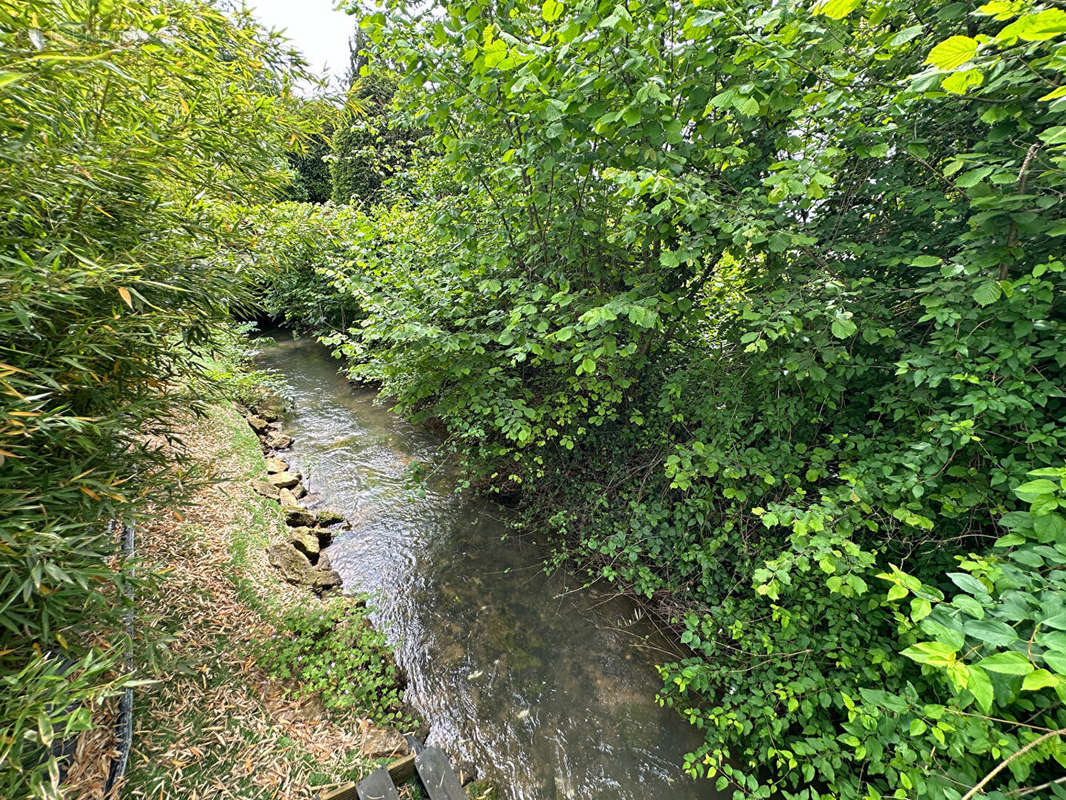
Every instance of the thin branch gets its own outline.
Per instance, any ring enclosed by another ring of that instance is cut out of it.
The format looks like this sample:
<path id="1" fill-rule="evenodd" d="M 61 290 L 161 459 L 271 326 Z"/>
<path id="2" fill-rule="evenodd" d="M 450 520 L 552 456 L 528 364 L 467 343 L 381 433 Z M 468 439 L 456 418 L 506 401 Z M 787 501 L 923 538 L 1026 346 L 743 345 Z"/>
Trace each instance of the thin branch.
<path id="1" fill-rule="evenodd" d="M 1001 762 L 978 783 L 963 796 L 962 800 L 969 800 L 977 794 L 1000 772 L 1019 757 L 1038 746 L 1048 739 L 1059 735 L 1066 734 L 1066 727 L 1047 732 L 1029 743 Z"/>

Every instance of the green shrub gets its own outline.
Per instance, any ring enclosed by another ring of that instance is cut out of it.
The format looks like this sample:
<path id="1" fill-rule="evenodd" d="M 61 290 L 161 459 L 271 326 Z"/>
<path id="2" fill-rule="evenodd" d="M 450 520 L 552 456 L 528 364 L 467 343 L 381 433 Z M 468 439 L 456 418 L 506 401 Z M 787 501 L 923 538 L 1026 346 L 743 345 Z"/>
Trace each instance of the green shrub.
<path id="1" fill-rule="evenodd" d="M 325 603 L 319 607 L 293 609 L 285 613 L 280 621 L 279 630 L 263 647 L 261 659 L 268 671 L 277 678 L 292 682 L 296 693 L 321 695 L 326 708 L 359 709 L 380 725 L 404 725 L 407 721 L 402 700 L 403 680 L 383 635 L 372 628 L 365 607 L 349 599 L 341 599 Z"/>

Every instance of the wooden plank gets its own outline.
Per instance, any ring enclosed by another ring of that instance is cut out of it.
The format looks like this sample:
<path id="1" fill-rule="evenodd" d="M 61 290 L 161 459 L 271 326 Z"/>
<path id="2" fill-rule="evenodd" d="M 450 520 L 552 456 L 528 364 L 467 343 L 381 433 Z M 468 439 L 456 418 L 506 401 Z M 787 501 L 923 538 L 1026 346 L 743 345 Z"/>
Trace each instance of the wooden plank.
<path id="1" fill-rule="evenodd" d="M 448 761 L 446 756 L 440 748 L 435 746 L 429 746 L 415 756 L 415 766 L 419 776 L 431 800 L 467 800 L 466 795 L 457 776 Z"/>
<path id="2" fill-rule="evenodd" d="M 357 788 L 355 783 L 348 782 L 320 794 L 320 800 L 358 800 Z"/>
<path id="3" fill-rule="evenodd" d="M 399 786 L 407 782 L 415 775 L 415 757 L 413 753 L 391 762 L 387 768 L 389 776 L 395 785 Z M 320 800 L 359 800 L 356 783 L 348 782 L 320 794 Z"/>
<path id="4" fill-rule="evenodd" d="M 414 776 L 415 768 L 415 756 L 413 753 L 394 761 L 388 765 L 388 772 L 394 783 L 398 786 L 408 781 Z"/>
<path id="5" fill-rule="evenodd" d="M 376 770 L 357 784 L 357 790 L 360 800 L 399 800 L 399 796 L 387 769 L 382 767 Z"/>

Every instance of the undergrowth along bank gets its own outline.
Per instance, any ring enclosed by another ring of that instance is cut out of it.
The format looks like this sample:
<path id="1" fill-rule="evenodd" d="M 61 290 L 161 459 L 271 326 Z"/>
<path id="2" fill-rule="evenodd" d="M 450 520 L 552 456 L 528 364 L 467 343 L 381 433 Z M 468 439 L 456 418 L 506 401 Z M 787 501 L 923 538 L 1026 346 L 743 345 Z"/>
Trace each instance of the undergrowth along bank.
<path id="1" fill-rule="evenodd" d="M 1066 364 L 1062 202 L 1066 109 L 1059 56 L 1066 12 L 1044 4 L 954 4 L 709 2 L 694 8 L 644 2 L 638 10 L 595 1 L 495 8 L 453 1 L 440 16 L 418 17 L 399 7 L 363 20 L 378 53 L 407 66 L 395 103 L 427 137 L 406 173 L 375 207 L 286 206 L 249 212 L 263 230 L 257 255 L 278 267 L 260 293 L 267 308 L 317 332 L 412 419 L 441 421 L 477 484 L 521 493 L 532 523 L 554 531 L 560 554 L 669 610 L 692 657 L 663 667 L 663 699 L 706 733 L 706 744 L 688 758 L 690 772 L 746 797 L 945 797 L 1061 791 L 1065 726 L 1062 474 L 1066 409 L 1059 375 Z"/>

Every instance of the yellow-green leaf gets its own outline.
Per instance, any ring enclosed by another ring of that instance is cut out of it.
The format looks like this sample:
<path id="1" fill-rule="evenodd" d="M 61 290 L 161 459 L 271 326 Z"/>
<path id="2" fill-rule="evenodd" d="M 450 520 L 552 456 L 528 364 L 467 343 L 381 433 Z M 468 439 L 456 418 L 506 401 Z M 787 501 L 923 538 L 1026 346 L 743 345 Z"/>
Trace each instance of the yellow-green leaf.
<path id="1" fill-rule="evenodd" d="M 564 9 L 564 5 L 556 0 L 544 0 L 541 10 L 542 18 L 548 22 L 553 22 L 560 17 Z"/>
<path id="2" fill-rule="evenodd" d="M 1022 685 L 1022 690 L 1027 691 L 1037 691 L 1044 688 L 1057 685 L 1063 679 L 1051 674 L 1047 669 L 1037 669 L 1027 675 L 1024 679 Z"/>
<path id="3" fill-rule="evenodd" d="M 834 19 L 842 19 L 852 12 L 859 4 L 861 0 L 822 0 L 813 8 L 813 13 L 817 15 L 824 15 Z"/>
<path id="4" fill-rule="evenodd" d="M 969 36 L 952 36 L 934 47 L 929 54 L 925 62 L 945 71 L 953 70 L 971 60 L 976 55 L 978 42 Z"/>
<path id="5" fill-rule="evenodd" d="M 955 72 L 947 76 L 942 82 L 942 87 L 944 90 L 954 94 L 961 95 L 965 94 L 969 89 L 979 87 L 985 79 L 980 69 L 972 68 L 967 70 Z"/>
<path id="6" fill-rule="evenodd" d="M 968 666 L 968 688 L 974 696 L 983 712 L 988 713 L 994 699 L 994 689 L 986 672 L 978 666 Z"/>
<path id="7" fill-rule="evenodd" d="M 1066 95 L 1066 85 L 1063 85 L 1039 98 L 1040 101 L 1047 101 L 1059 98 Z"/>
<path id="8" fill-rule="evenodd" d="M 1066 32 L 1066 11 L 1052 8 L 1035 13 L 1025 14 L 1012 23 L 1003 28 L 996 37 L 1001 40 L 1008 41 L 1017 38 L 1027 41 L 1042 41 L 1055 38 Z"/>

